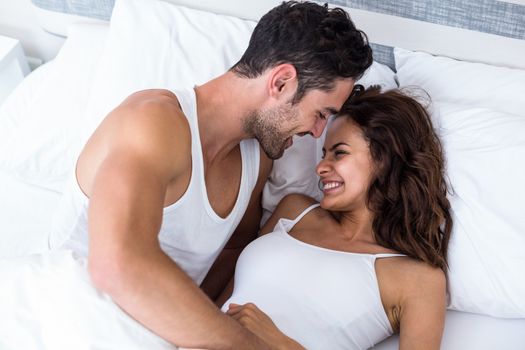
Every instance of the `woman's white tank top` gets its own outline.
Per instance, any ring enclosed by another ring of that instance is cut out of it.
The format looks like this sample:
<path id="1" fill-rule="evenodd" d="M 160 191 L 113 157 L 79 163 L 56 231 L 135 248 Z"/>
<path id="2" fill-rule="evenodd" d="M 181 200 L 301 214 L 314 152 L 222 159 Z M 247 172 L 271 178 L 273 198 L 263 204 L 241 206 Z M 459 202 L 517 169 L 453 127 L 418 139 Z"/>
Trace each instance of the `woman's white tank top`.
<path id="1" fill-rule="evenodd" d="M 269 315 L 280 330 L 310 350 L 367 349 L 391 335 L 393 331 L 382 304 L 375 269 L 375 259 L 404 255 L 400 254 L 363 254 L 338 251 L 312 245 L 301 241 L 288 234 L 294 225 L 311 210 L 320 205 L 316 204 L 306 209 L 295 220 L 279 219 L 274 231 L 259 238 L 248 245 L 241 254 L 236 266 L 234 291 L 231 297 L 223 306 L 223 311 L 227 310 L 229 303 L 243 304 L 252 302 Z"/>
<path id="2" fill-rule="evenodd" d="M 201 283 L 216 258 L 241 220 L 247 208 L 252 193 L 258 178 L 260 152 L 258 142 L 254 139 L 244 140 L 240 143 L 242 162 L 242 173 L 238 196 L 233 209 L 226 218 L 222 218 L 215 213 L 208 200 L 205 182 L 203 157 L 198 125 L 195 93 L 193 89 L 175 92 L 183 111 L 190 125 L 192 142 L 192 167 L 191 180 L 185 193 L 176 203 L 164 208 L 162 224 L 158 236 L 161 249 L 183 269 L 197 284 Z M 83 256 L 88 256 L 88 199 L 81 190 L 73 173 L 54 220 L 53 230 L 49 238 L 49 248 L 70 249 Z"/>

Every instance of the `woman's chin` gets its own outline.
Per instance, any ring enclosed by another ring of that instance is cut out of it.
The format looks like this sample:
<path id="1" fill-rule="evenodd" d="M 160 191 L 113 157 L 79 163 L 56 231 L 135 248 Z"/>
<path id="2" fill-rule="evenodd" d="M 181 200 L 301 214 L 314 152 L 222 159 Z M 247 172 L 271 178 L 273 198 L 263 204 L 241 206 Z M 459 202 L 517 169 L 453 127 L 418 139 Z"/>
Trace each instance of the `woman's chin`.
<path id="1" fill-rule="evenodd" d="M 326 210 L 331 210 L 332 208 L 331 201 L 325 197 L 323 197 L 320 202 L 320 207 Z"/>

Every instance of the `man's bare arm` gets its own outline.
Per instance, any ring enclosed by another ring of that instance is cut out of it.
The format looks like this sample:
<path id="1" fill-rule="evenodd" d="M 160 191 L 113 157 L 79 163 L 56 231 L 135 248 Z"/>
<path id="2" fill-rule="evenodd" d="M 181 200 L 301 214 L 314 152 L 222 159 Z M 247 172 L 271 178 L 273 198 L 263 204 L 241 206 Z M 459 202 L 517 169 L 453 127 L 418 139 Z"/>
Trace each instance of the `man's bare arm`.
<path id="1" fill-rule="evenodd" d="M 265 348 L 257 338 L 230 318 L 222 314 L 194 283 L 160 248 L 157 236 L 161 225 L 164 203 L 168 184 L 183 172 L 185 164 L 182 154 L 189 153 L 188 143 L 180 129 L 181 123 L 165 115 L 163 108 L 148 111 L 148 119 L 138 116 L 130 122 L 120 123 L 119 136 L 108 146 L 91 182 L 89 216 L 90 247 L 88 260 L 90 273 L 96 286 L 110 295 L 115 302 L 134 318 L 155 333 L 175 344 L 183 347 L 212 349 Z M 146 112 L 139 108 L 138 112 Z"/>

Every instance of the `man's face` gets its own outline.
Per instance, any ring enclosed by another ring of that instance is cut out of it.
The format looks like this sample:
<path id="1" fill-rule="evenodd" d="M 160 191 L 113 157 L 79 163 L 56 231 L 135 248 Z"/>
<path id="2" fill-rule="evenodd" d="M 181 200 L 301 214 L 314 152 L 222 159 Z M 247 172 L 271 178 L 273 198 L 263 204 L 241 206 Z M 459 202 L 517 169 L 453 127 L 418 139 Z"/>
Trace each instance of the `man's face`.
<path id="1" fill-rule="evenodd" d="M 299 102 L 293 105 L 290 101 L 261 110 L 253 111 L 246 120 L 245 129 L 258 140 L 262 148 L 270 159 L 279 159 L 287 148 L 293 144 L 293 135 L 303 136 L 309 134 L 316 138 L 320 137 L 326 125 L 328 117 L 333 114 L 337 113 L 350 94 L 355 82 L 351 79 L 341 79 L 336 81 L 334 88 L 330 91 L 314 90 L 308 91 Z"/>

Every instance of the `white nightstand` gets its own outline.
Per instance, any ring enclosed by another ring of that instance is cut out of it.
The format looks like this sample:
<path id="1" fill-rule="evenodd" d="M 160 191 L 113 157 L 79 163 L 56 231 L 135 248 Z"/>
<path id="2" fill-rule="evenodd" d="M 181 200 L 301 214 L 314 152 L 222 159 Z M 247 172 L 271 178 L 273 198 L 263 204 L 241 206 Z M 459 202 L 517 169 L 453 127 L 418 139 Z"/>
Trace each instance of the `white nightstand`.
<path id="1" fill-rule="evenodd" d="M 5 36 L 0 35 L 0 105 L 11 92 L 23 79 L 30 71 L 28 64 L 21 45 L 19 41 Z"/>

